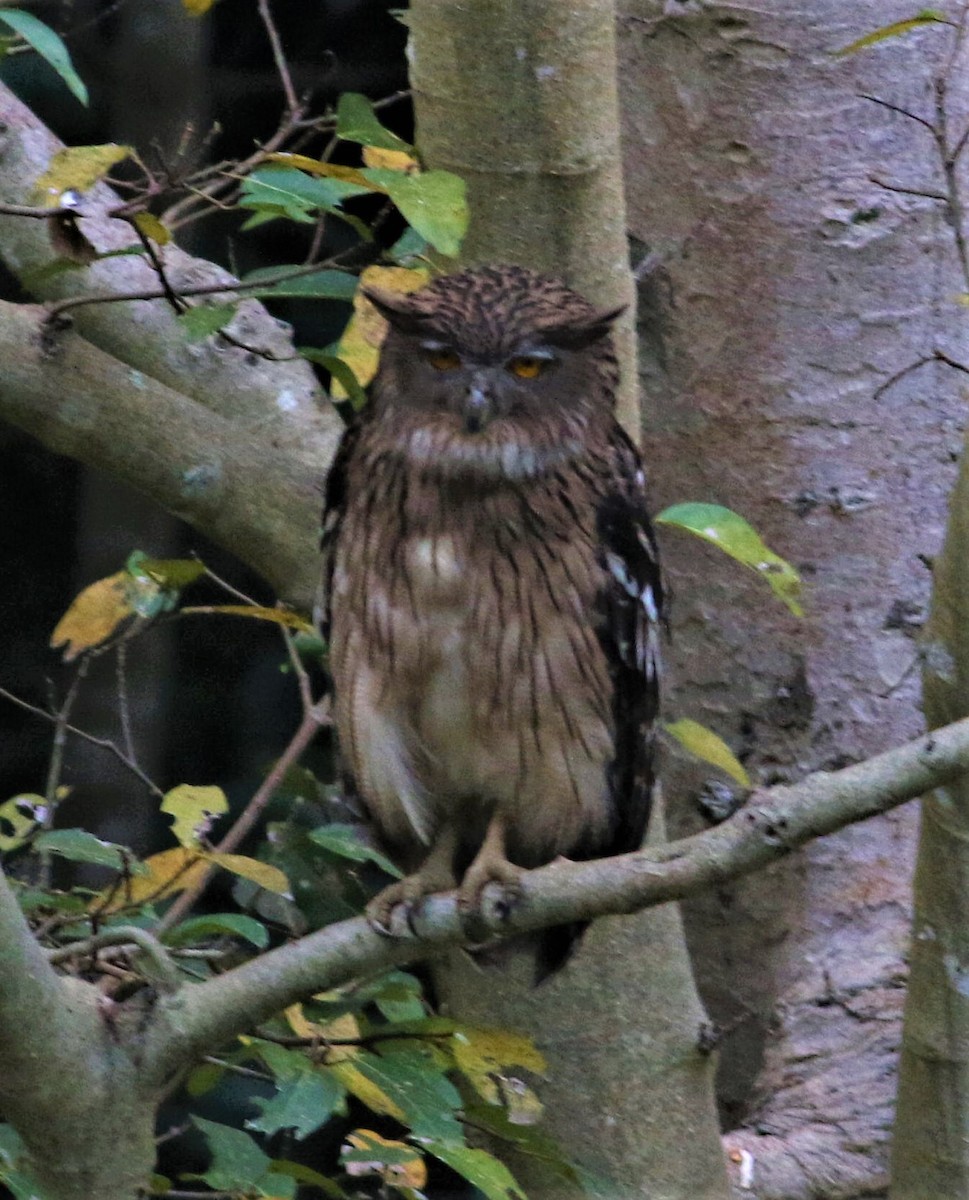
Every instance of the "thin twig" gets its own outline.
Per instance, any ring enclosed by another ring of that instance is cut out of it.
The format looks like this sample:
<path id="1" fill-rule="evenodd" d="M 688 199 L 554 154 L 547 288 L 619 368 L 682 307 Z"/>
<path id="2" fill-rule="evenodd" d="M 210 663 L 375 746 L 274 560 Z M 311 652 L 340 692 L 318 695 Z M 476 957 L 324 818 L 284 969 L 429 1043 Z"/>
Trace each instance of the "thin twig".
<path id="1" fill-rule="evenodd" d="M 64 730 L 112 754 L 130 771 L 155 795 L 162 799 L 164 793 L 124 752 L 117 744 L 110 739 L 99 737 L 66 722 Z M 0 696 L 21 708 L 52 723 L 57 723 L 57 715 L 24 700 L 0 686 Z"/>
<path id="2" fill-rule="evenodd" d="M 859 98 L 866 100 L 908 118 L 927 129 L 934 137 L 936 132 L 934 124 L 929 120 L 902 107 L 870 94 L 864 93 L 858 93 Z"/>
<path id="3" fill-rule="evenodd" d="M 252 282 L 227 281 L 219 284 L 199 285 L 178 288 L 175 299 L 224 293 L 243 293 L 254 290 L 263 290 L 299 277 L 307 276 L 325 269 L 339 269 L 339 255 L 316 264 L 306 264 L 279 272 L 275 275 Z M 64 312 L 82 306 L 129 301 L 167 299 L 171 302 L 174 294 L 170 286 L 129 292 L 106 294 L 92 294 L 73 297 L 48 306 L 46 318 L 48 322 L 56 321 Z"/>
<path id="4" fill-rule="evenodd" d="M 315 735 L 329 720 L 328 699 L 325 698 L 306 712 L 293 738 L 233 825 L 214 849 L 215 854 L 225 854 L 233 852 L 253 828 L 289 770 L 298 760 Z M 206 889 L 217 869 L 217 864 L 209 867 L 197 882 L 182 892 L 155 926 L 155 934 L 160 937 L 180 922 L 194 906 Z"/>
<path id="5" fill-rule="evenodd" d="M 969 367 L 936 348 L 931 354 L 925 355 L 896 372 L 878 387 L 873 394 L 874 398 L 878 398 L 907 375 L 927 364 L 938 361 L 958 371 L 969 374 Z"/>
<path id="6" fill-rule="evenodd" d="M 152 933 L 135 926 L 117 926 L 85 939 L 49 951 L 47 956 L 50 963 L 55 964 L 77 957 L 96 953 L 99 949 L 110 946 L 121 947 L 133 946 L 150 960 L 154 968 L 154 978 L 166 991 L 175 991 L 179 985 L 178 971 L 161 942 Z"/>
<path id="7" fill-rule="evenodd" d="M 909 187 L 891 183 L 874 175 L 869 175 L 870 181 L 882 188 L 890 192 L 917 196 L 947 203 L 949 199 L 945 193 L 933 190 Z"/>
<path id="8" fill-rule="evenodd" d="M 258 13 L 267 33 L 276 67 L 286 100 L 288 114 L 291 118 L 300 110 L 300 106 L 283 49 L 281 39 L 270 9 L 269 0 L 257 0 Z"/>
<path id="9" fill-rule="evenodd" d="M 126 641 L 120 640 L 116 648 L 116 689 L 117 693 L 120 723 L 126 753 L 132 761 L 136 761 L 127 686 L 126 663 Z"/>

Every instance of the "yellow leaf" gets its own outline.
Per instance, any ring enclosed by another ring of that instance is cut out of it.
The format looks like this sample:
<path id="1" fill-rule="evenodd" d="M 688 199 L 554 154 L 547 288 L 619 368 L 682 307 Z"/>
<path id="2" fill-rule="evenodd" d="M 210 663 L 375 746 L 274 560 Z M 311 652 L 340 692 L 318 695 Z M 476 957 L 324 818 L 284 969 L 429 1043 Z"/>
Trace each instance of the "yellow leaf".
<path id="1" fill-rule="evenodd" d="M 386 322 L 359 289 L 354 298 L 354 312 L 339 342 L 337 354 L 352 370 L 360 384 L 365 387 L 372 379 L 377 369 L 380 347 L 386 332 Z M 361 275 L 361 285 L 378 287 L 385 290 L 406 293 L 418 290 L 427 283 L 430 273 L 424 270 L 396 267 L 368 267 Z M 333 396 L 345 399 L 347 394 L 335 378 L 330 386 Z"/>
<path id="2" fill-rule="evenodd" d="M 665 725 L 666 732 L 676 739 L 690 754 L 719 768 L 744 787 L 751 787 L 751 781 L 746 771 L 723 740 L 717 735 L 702 725 L 690 719 L 681 719 Z"/>
<path id="3" fill-rule="evenodd" d="M 285 874 L 277 868 L 265 863 L 245 856 L 225 853 L 210 853 L 205 856 L 208 862 L 219 866 L 239 876 L 247 879 L 264 889 L 287 897 L 291 896 L 290 884 Z"/>
<path id="4" fill-rule="evenodd" d="M 386 1139 L 374 1131 L 363 1129 L 357 1129 L 347 1135 L 347 1143 L 355 1150 L 365 1151 L 370 1157 L 367 1162 L 354 1159 L 342 1163 L 349 1176 L 379 1174 L 387 1185 L 401 1189 L 418 1189 L 427 1185 L 427 1169 L 422 1155 L 410 1145 L 400 1141 Z M 392 1157 L 393 1161 L 387 1162 L 387 1157 Z"/>
<path id="5" fill-rule="evenodd" d="M 314 159 L 304 155 L 285 152 L 274 152 L 267 156 L 268 161 L 295 168 L 318 177 L 327 177 L 354 184 L 377 193 L 386 194 L 386 189 L 377 183 L 367 178 L 359 169 Z"/>
<path id="6" fill-rule="evenodd" d="M 267 621 L 306 633 L 314 634 L 318 632 L 315 626 L 304 617 L 299 614 L 286 609 L 265 607 L 254 605 L 208 605 L 204 606 L 186 606 L 180 611 L 184 614 L 194 614 L 235 615 Z"/>
<path id="7" fill-rule="evenodd" d="M 368 167 L 385 168 L 410 173 L 418 171 L 419 165 L 416 159 L 410 154 L 400 151 L 371 146 L 364 146 L 362 151 L 364 164 Z"/>
<path id="8" fill-rule="evenodd" d="M 184 784 L 171 789 L 165 796 L 161 805 L 161 811 L 174 817 L 172 832 L 183 847 L 197 849 L 201 843 L 201 837 L 209 832 L 212 824 L 212 818 L 228 811 L 228 801 L 222 789 L 216 786 L 200 786 Z"/>
<path id="9" fill-rule="evenodd" d="M 512 1124 L 533 1124 L 541 1118 L 542 1106 L 533 1090 L 521 1080 L 510 1076 L 508 1070 L 512 1066 L 522 1067 L 542 1075 L 546 1068 L 546 1061 L 531 1039 L 508 1030 L 461 1028 L 456 1030 L 450 1044 L 455 1062 L 477 1091 L 488 1103 L 505 1107 Z"/>
<path id="10" fill-rule="evenodd" d="M 79 653 L 102 643 L 116 631 L 120 624 L 133 614 L 128 586 L 130 578 L 126 572 L 121 572 L 100 580 L 86 587 L 74 600 L 55 628 L 49 643 L 54 650 L 65 644 L 64 662 L 71 662 Z"/>
<path id="11" fill-rule="evenodd" d="M 150 239 L 160 246 L 167 245 L 171 238 L 170 232 L 162 222 L 152 213 L 145 211 L 135 215 L 132 222 L 143 236 Z"/>
<path id="12" fill-rule="evenodd" d="M 94 898 L 88 907 L 89 911 L 111 913 L 130 904 L 139 904 L 146 901 L 166 898 L 193 886 L 200 881 L 208 869 L 208 865 L 198 853 L 184 847 L 178 846 L 151 856 L 142 863 L 148 874 L 134 876 L 123 885 L 110 890 L 111 899 L 105 906 L 104 901 L 109 892 Z"/>
<path id="13" fill-rule="evenodd" d="M 29 834 L 43 821 L 47 808 L 46 798 L 38 794 L 18 794 L 0 805 L 0 851 L 10 851 L 21 845 Z"/>
<path id="14" fill-rule="evenodd" d="M 216 0 L 182 0 L 183 7 L 192 16 L 203 16 L 213 7 Z"/>
<path id="15" fill-rule="evenodd" d="M 51 207 L 59 207 L 63 192 L 70 190 L 85 192 L 115 165 L 132 154 L 131 146 L 109 143 L 98 145 L 63 148 L 53 155 L 46 170 L 35 183 L 34 190 L 41 202 Z"/>
<path id="16" fill-rule="evenodd" d="M 354 1096 L 367 1106 L 372 1112 L 393 1117 L 398 1120 L 404 1120 L 404 1113 L 378 1086 L 360 1072 L 351 1061 L 345 1060 L 327 1064 L 329 1068 L 350 1094 Z"/>

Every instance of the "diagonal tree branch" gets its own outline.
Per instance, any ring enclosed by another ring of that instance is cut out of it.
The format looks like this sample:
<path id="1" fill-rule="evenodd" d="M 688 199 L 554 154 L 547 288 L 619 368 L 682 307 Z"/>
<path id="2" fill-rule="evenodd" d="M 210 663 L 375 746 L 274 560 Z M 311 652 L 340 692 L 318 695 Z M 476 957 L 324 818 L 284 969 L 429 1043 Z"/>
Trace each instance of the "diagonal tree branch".
<path id="1" fill-rule="evenodd" d="M 503 912 L 497 887 L 489 888 L 482 921 L 489 934 L 522 933 L 565 922 L 633 911 L 685 898 L 713 885 L 758 870 L 809 841 L 889 809 L 961 777 L 969 768 L 969 717 L 864 762 L 833 773 L 817 772 L 798 784 L 755 791 L 743 808 L 718 827 L 685 839 L 611 859 L 577 863 L 558 862 L 525 876 L 523 900 L 509 913 Z M 175 999 L 162 1000 L 147 1059 L 155 1076 L 162 1078 L 301 997 L 385 968 L 424 958 L 466 940 L 453 895 L 430 898 L 417 923 L 419 936 L 387 939 L 376 934 L 362 918 L 343 921 L 266 954 L 209 981 L 183 989 Z"/>
<path id="2" fill-rule="evenodd" d="M 320 485 L 332 447 L 332 437 L 322 433 L 305 443 L 301 456 L 278 452 L 259 423 L 231 421 L 156 380 L 139 374 L 68 329 L 52 335 L 46 330 L 42 308 L 0 302 L 0 416 L 40 439 L 47 447 L 102 469 L 133 486 L 228 549 L 259 572 L 280 595 L 308 612 L 311 607 L 318 570 L 315 548 L 319 523 Z"/>

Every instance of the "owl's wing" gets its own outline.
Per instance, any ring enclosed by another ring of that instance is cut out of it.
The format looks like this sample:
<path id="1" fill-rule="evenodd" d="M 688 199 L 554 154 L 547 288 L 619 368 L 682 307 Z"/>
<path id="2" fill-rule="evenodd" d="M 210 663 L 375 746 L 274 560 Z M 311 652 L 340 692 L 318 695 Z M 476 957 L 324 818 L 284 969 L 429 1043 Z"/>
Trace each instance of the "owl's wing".
<path id="1" fill-rule="evenodd" d="M 645 833 L 654 782 L 655 725 L 659 713 L 660 636 L 664 597 L 656 543 L 647 511 L 644 473 L 637 449 L 617 424 L 612 441 L 614 464 L 610 485 L 601 496 L 597 512 L 597 530 L 606 578 L 601 600 L 600 641 L 607 656 L 613 685 L 612 707 L 615 726 L 615 757 L 610 769 L 610 797 L 614 806 L 613 841 L 604 854 L 616 854 L 638 849 Z"/>

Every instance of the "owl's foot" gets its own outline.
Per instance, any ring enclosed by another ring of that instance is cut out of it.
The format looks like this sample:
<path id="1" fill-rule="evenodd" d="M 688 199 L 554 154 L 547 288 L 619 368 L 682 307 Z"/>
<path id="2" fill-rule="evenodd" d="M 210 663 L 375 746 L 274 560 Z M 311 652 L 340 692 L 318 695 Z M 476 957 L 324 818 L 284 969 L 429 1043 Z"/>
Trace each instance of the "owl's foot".
<path id="1" fill-rule="evenodd" d="M 465 873 L 458 891 L 458 907 L 465 924 L 471 928 L 480 917 L 483 892 L 489 883 L 496 882 L 502 887 L 503 893 L 501 904 L 503 911 L 508 912 L 517 904 L 523 894 L 522 881 L 525 871 L 508 860 L 505 850 L 504 824 L 496 815 L 490 823 L 483 843 L 478 853 Z M 479 938 L 479 932 L 474 932 L 475 939 Z"/>
<path id="2" fill-rule="evenodd" d="M 414 921 L 419 915 L 425 898 L 433 893 L 450 891 L 457 885 L 453 865 L 455 835 L 449 826 L 445 826 L 439 833 L 427 857 L 417 871 L 383 889 L 366 905 L 365 914 L 372 928 L 383 936 L 394 936 L 392 917 L 393 911 L 398 905 L 402 906 L 407 928 L 415 934 Z"/>

